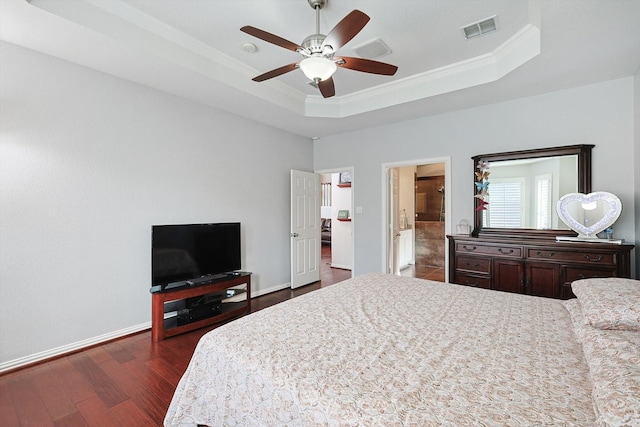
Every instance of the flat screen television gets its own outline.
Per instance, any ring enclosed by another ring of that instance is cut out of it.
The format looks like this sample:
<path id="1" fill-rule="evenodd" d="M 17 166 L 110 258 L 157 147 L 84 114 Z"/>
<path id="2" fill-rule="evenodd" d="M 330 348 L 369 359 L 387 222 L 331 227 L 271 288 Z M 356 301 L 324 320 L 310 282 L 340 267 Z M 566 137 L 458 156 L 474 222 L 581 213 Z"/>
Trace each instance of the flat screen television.
<path id="1" fill-rule="evenodd" d="M 152 285 L 185 285 L 187 281 L 194 282 L 201 282 L 209 279 L 214 279 L 241 269 L 241 251 L 240 222 L 230 223 L 192 224 L 182 225 L 152 225 Z"/>

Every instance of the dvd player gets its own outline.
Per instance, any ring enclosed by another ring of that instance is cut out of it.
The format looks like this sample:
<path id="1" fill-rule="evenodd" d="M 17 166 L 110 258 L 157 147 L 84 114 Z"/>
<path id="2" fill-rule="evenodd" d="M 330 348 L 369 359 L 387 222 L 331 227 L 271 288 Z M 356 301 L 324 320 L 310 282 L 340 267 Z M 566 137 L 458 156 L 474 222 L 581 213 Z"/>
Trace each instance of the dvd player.
<path id="1" fill-rule="evenodd" d="M 216 301 L 197 305 L 187 308 L 178 310 L 177 315 L 178 325 L 182 325 L 190 323 L 222 313 L 221 312 L 221 301 Z"/>

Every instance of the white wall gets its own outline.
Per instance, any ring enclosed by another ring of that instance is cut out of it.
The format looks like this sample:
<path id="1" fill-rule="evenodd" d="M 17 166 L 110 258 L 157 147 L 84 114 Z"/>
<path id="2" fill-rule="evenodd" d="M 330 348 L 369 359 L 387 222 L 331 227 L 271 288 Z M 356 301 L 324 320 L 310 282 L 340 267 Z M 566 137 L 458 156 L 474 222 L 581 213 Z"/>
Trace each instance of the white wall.
<path id="1" fill-rule="evenodd" d="M 593 191 L 609 191 L 618 195 L 624 204 L 624 211 L 615 226 L 616 236 L 631 241 L 637 240 L 635 220 L 634 194 L 638 197 L 638 178 L 631 178 L 640 159 L 634 153 L 634 78 L 625 78 L 608 82 L 414 120 L 321 139 L 314 142 L 314 166 L 316 170 L 328 169 L 343 164 L 352 164 L 359 183 L 354 191 L 354 205 L 362 207 L 362 213 L 355 215 L 358 226 L 354 234 L 356 275 L 372 271 L 382 271 L 383 245 L 381 172 L 383 163 L 407 161 L 417 159 L 451 156 L 451 224 L 457 224 L 462 219 L 473 219 L 473 163 L 470 156 L 488 153 L 579 144 L 593 144 Z"/>
<path id="2" fill-rule="evenodd" d="M 150 250 L 152 224 L 236 221 L 242 222 L 243 268 L 254 272 L 253 283 L 256 291 L 287 285 L 289 281 L 289 169 L 313 170 L 311 141 L 157 91 L 3 42 L 0 46 L 0 120 L 0 366 L 37 357 L 97 338 L 149 325 L 150 317 Z"/>

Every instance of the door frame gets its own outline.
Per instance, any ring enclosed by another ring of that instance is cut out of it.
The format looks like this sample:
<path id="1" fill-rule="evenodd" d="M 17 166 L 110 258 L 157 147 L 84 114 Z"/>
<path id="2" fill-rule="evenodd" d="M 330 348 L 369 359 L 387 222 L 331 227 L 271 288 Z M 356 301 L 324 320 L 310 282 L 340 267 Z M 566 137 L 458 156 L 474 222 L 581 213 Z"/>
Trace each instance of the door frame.
<path id="1" fill-rule="evenodd" d="M 389 196 L 387 200 L 388 204 L 387 215 L 388 213 L 388 221 L 387 240 L 389 243 L 387 253 L 387 270 L 384 272 L 395 275 L 401 275 L 398 259 L 400 231 L 399 216 L 399 192 L 394 192 L 394 190 L 399 188 L 399 172 L 398 168 L 389 168 L 387 171 L 387 191 Z"/>
<path id="2" fill-rule="evenodd" d="M 350 248 L 352 262 L 351 271 L 351 277 L 353 277 L 356 266 L 355 251 L 355 234 L 357 219 L 355 204 L 356 178 L 354 168 L 355 167 L 351 166 L 349 167 L 335 168 L 316 170 L 313 172 L 320 175 L 325 174 L 329 174 L 345 172 L 350 172 L 351 176 L 351 205 L 352 209 L 351 216 L 351 231 Z"/>
<path id="3" fill-rule="evenodd" d="M 389 268 L 389 254 L 390 246 L 394 243 L 389 241 L 389 219 L 390 197 L 388 186 L 388 178 L 389 170 L 393 168 L 443 163 L 445 171 L 445 194 L 449 196 L 445 198 L 445 235 L 451 235 L 451 196 L 452 192 L 451 185 L 451 156 L 407 160 L 396 162 L 390 162 L 382 163 L 381 168 L 382 210 L 381 215 L 382 219 L 381 224 L 381 236 L 383 244 L 381 254 L 381 271 L 386 272 Z M 449 260 L 448 239 L 445 238 L 445 282 L 449 282 Z"/>

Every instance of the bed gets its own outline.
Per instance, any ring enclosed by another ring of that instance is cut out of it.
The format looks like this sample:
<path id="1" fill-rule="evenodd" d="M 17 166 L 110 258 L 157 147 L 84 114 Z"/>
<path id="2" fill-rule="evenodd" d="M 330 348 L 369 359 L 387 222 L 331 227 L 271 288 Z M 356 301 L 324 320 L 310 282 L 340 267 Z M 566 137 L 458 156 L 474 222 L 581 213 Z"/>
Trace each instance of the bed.
<path id="1" fill-rule="evenodd" d="M 624 279 L 593 279 L 574 282 L 573 289 L 579 299 L 563 301 L 383 274 L 366 274 L 292 299 L 228 323 L 203 336 L 177 388 L 165 418 L 165 426 L 445 426 L 449 425 L 570 426 L 640 426 L 640 282 Z M 619 304 L 609 311 L 604 303 Z M 609 300 L 601 295 L 611 290 Z"/>

